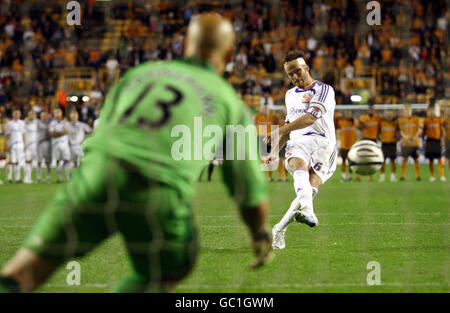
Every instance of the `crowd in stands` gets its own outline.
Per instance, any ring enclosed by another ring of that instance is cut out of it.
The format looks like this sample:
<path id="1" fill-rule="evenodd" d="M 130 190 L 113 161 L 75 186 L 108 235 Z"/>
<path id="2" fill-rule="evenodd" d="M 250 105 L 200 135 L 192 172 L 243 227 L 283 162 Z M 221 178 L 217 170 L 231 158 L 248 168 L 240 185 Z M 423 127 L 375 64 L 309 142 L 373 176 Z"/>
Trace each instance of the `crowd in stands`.
<path id="1" fill-rule="evenodd" d="M 2 2 L 0 20 L 0 115 L 9 117 L 13 106 L 19 106 L 24 112 L 32 106 L 37 110 L 50 110 L 54 105 L 67 106 L 67 95 L 61 86 L 61 71 L 70 68 L 94 68 L 96 80 L 90 88 L 90 101 L 76 103 L 82 120 L 91 122 L 112 82 L 126 70 L 145 61 L 175 59 L 182 55 L 184 34 L 191 17 L 204 10 L 215 10 L 232 20 L 237 36 L 237 45 L 233 60 L 227 66 L 226 77 L 238 90 L 248 105 L 256 112 L 264 103 L 273 108 L 284 104 L 284 94 L 290 83 L 282 69 L 282 59 L 288 51 L 295 48 L 305 51 L 314 77 L 335 86 L 338 105 L 351 103 L 349 91 L 342 90 L 342 78 L 373 77 L 376 82 L 375 102 L 398 101 L 423 102 L 426 97 L 442 98 L 449 95 L 448 74 L 444 69 L 449 64 L 448 51 L 447 21 L 446 0 L 381 1 L 381 25 L 367 25 L 365 2 L 353 0 L 212 1 L 144 0 L 120 0 L 104 3 L 93 0 L 79 1 L 82 6 L 82 26 L 68 26 L 66 22 L 66 1 L 17 0 Z M 100 43 L 114 21 L 126 21 L 121 29 L 116 46 L 104 50 Z"/>

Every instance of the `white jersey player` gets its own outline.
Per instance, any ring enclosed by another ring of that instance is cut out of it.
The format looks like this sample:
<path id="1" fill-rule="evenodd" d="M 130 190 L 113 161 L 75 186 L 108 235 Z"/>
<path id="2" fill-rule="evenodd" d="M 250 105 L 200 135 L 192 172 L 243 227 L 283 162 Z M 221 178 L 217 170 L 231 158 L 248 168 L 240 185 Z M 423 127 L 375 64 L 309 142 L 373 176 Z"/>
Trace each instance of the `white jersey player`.
<path id="1" fill-rule="evenodd" d="M 98 127 L 100 120 L 99 118 L 98 118 L 94 120 L 93 124 L 93 128 L 94 130 Z"/>
<path id="2" fill-rule="evenodd" d="M 288 225 L 295 220 L 300 223 L 304 223 L 311 227 L 318 225 L 318 221 L 313 208 L 313 197 L 317 194 L 319 187 L 331 177 L 336 168 L 337 151 L 335 135 L 334 118 L 335 101 L 333 87 L 311 78 L 309 68 L 304 59 L 302 51 L 290 51 L 286 57 L 284 68 L 295 87 L 287 91 L 285 99 L 287 112 L 286 124 L 279 129 L 279 137 L 276 136 L 276 131 L 268 136 L 268 141 L 274 146 L 279 145 L 279 150 L 286 144 L 286 168 L 294 178 L 294 188 L 296 196 L 283 218 L 273 229 L 273 248 L 282 250 L 285 246 L 284 236 Z M 273 160 L 278 153 L 278 148 L 269 157 L 269 162 Z"/>
<path id="3" fill-rule="evenodd" d="M 10 165 L 8 171 L 8 182 L 11 183 L 12 182 L 13 170 L 15 178 L 16 183 L 21 181 L 21 167 L 23 166 L 24 158 L 24 145 L 25 123 L 23 120 L 20 120 L 21 115 L 21 111 L 19 109 L 15 109 L 12 113 L 13 119 L 7 122 L 5 126 L 5 134 L 8 138 L 7 142 L 10 152 Z"/>
<path id="4" fill-rule="evenodd" d="M 32 167 L 36 167 L 38 159 L 37 151 L 38 139 L 38 121 L 36 118 L 36 113 L 32 110 L 30 110 L 27 115 L 25 122 L 25 162 L 26 160 L 25 169 L 25 174 L 24 183 L 31 184 L 33 179 L 31 177 L 32 173 Z"/>
<path id="5" fill-rule="evenodd" d="M 80 164 L 80 163 L 84 156 L 83 150 L 81 145 L 87 134 L 93 132 L 90 126 L 82 122 L 78 121 L 79 115 L 75 110 L 70 113 L 69 119 L 70 117 L 69 132 L 70 130 L 69 139 L 71 155 L 71 160 L 74 164 L 77 168 Z"/>
<path id="6" fill-rule="evenodd" d="M 49 127 L 49 133 L 51 138 L 52 154 L 52 163 L 56 163 L 57 172 L 58 178 L 58 182 L 62 182 L 62 168 L 65 168 L 66 179 L 69 180 L 70 176 L 71 163 L 70 160 L 69 135 L 69 122 L 64 120 L 61 108 L 57 108 L 53 111 L 55 119 L 50 122 Z"/>
<path id="7" fill-rule="evenodd" d="M 43 110 L 40 114 L 40 118 L 38 121 L 38 145 L 37 149 L 38 153 L 38 159 L 39 169 L 37 172 L 37 179 L 40 183 L 42 176 L 42 172 L 45 167 L 46 173 L 46 182 L 50 184 L 50 164 L 52 160 L 51 153 L 51 140 L 49 130 L 50 117 L 48 113 Z"/>

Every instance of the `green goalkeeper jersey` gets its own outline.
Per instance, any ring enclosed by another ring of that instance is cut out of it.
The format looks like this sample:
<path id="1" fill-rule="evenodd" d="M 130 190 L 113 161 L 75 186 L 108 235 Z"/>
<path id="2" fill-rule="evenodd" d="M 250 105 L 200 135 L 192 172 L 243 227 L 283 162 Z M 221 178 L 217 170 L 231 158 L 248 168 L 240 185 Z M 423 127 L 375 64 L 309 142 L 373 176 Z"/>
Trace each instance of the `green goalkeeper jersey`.
<path id="1" fill-rule="evenodd" d="M 244 144 L 234 135 L 226 137 L 227 125 L 239 129 L 245 128 L 251 130 L 249 114 L 246 108 L 230 84 L 215 72 L 211 65 L 196 59 L 187 58 L 175 61 L 145 63 L 127 72 L 111 89 L 107 96 L 100 115 L 100 120 L 95 136 L 85 143 L 86 153 L 101 151 L 130 165 L 130 169 L 138 171 L 144 176 L 176 188 L 186 200 L 192 197 L 194 184 L 208 160 L 212 158 L 216 148 L 223 144 L 224 166 L 224 180 L 240 206 L 245 207 L 256 205 L 266 197 L 265 180 L 261 172 L 259 159 L 256 152 L 256 145 L 250 145 L 256 137 L 256 133 L 246 131 Z M 235 160 L 230 160 L 232 155 Z"/>

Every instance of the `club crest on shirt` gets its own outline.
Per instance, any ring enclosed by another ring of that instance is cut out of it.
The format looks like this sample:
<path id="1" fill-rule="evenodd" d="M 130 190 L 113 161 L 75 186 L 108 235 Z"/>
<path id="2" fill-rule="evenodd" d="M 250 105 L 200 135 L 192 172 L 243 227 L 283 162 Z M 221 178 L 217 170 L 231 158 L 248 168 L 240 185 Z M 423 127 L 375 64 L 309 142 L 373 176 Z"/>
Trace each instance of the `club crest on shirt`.
<path id="1" fill-rule="evenodd" d="M 309 103 L 311 99 L 310 95 L 307 93 L 306 92 L 303 96 L 303 102 L 305 103 Z"/>

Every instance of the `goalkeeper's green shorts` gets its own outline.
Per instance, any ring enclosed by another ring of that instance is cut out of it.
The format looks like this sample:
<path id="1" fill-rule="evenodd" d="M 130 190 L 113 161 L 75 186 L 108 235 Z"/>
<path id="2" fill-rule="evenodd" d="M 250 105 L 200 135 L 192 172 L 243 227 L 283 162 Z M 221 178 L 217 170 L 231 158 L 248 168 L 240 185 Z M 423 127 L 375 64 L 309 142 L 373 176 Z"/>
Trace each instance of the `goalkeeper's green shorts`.
<path id="1" fill-rule="evenodd" d="M 132 166 L 99 153 L 89 153 L 81 167 L 73 173 L 71 180 L 56 193 L 51 202 L 39 218 L 25 241 L 24 246 L 32 250 L 47 261 L 58 264 L 74 257 L 79 257 L 89 252 L 101 242 L 118 231 L 123 235 L 131 261 L 134 273 L 145 281 L 176 281 L 190 271 L 195 262 L 198 250 L 196 232 L 189 203 L 180 197 L 176 189 L 141 176 Z"/>

